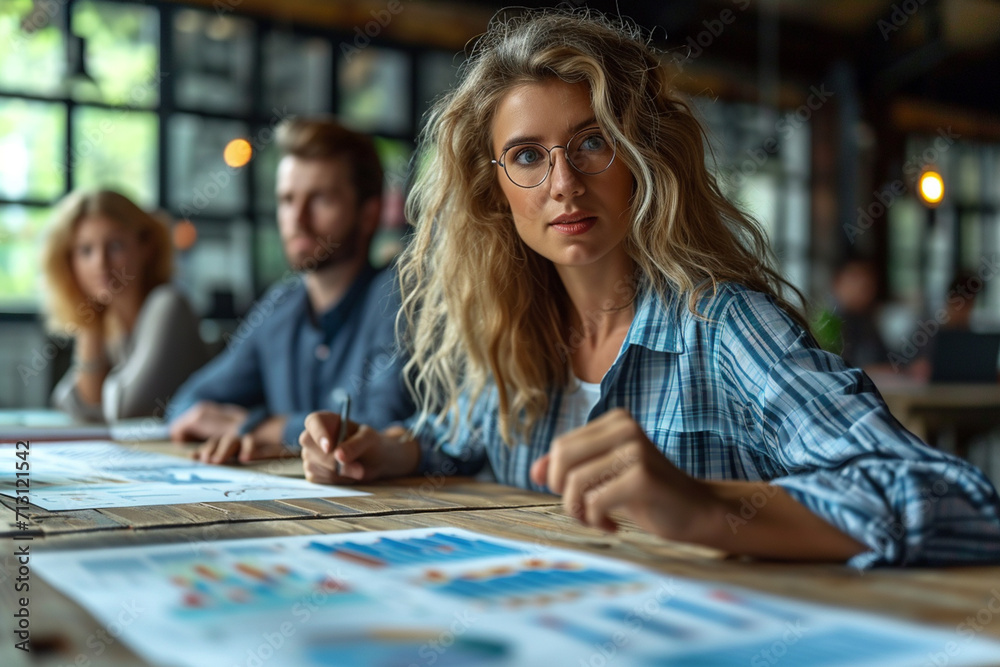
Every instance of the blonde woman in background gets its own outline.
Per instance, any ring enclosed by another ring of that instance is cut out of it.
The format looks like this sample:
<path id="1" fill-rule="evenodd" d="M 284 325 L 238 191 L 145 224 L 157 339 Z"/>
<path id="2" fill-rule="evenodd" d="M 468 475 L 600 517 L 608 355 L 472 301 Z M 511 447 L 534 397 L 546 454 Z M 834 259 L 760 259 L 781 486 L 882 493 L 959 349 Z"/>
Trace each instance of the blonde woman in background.
<path id="1" fill-rule="evenodd" d="M 50 226 L 43 257 L 48 325 L 52 333 L 75 338 L 73 365 L 53 390 L 52 404 L 79 419 L 91 421 L 111 421 L 138 416 L 161 415 L 170 396 L 189 375 L 206 361 L 207 353 L 198 331 L 198 319 L 182 295 L 171 285 L 172 255 L 168 228 L 120 193 L 108 190 L 76 191 L 59 203 Z"/>
<path id="2" fill-rule="evenodd" d="M 665 538 L 703 544 L 737 554 L 777 559 L 847 561 L 856 566 L 1000 561 L 1000 498 L 980 472 L 963 461 L 926 447 L 893 418 L 868 377 L 817 346 L 798 312 L 782 298 L 783 279 L 772 269 L 764 236 L 755 222 L 725 200 L 705 164 L 704 131 L 688 106 L 672 89 L 671 72 L 636 30 L 588 13 L 545 11 L 493 23 L 466 62 L 460 84 L 435 106 L 422 139 L 430 157 L 407 204 L 415 235 L 399 263 L 407 337 L 412 356 L 407 370 L 421 411 L 410 423 L 379 431 L 351 424 L 348 438 L 337 446 L 338 414 L 313 413 L 301 437 L 306 477 L 326 484 L 412 474 L 473 474 L 488 456 L 499 482 L 562 494 L 566 512 L 593 527 L 615 530 L 614 511 Z"/>

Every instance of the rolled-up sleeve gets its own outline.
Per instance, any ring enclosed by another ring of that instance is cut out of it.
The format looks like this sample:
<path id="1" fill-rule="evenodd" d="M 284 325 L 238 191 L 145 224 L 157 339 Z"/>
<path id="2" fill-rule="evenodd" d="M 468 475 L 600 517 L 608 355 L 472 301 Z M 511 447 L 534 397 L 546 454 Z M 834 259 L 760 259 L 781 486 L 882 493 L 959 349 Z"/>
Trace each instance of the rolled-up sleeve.
<path id="1" fill-rule="evenodd" d="M 849 367 L 837 356 L 818 349 L 810 337 L 765 295 L 748 292 L 733 302 L 719 331 L 719 358 L 733 395 L 731 399 L 744 404 L 752 451 L 747 457 L 768 463 L 768 478 L 821 518 L 870 548 L 848 563 L 859 568 L 879 565 L 939 565 L 953 563 L 1000 562 L 1000 497 L 982 472 L 964 461 L 928 447 L 898 423 L 865 373 Z"/>

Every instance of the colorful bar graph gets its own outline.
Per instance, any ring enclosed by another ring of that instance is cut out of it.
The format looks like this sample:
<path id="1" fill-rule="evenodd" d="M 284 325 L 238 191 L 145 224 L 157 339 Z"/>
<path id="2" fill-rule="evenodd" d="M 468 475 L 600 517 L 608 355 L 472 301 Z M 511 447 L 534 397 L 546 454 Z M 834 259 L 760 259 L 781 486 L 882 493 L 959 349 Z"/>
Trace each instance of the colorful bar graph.
<path id="1" fill-rule="evenodd" d="M 337 604 L 347 602 L 355 603 L 365 599 L 344 582 L 324 574 L 306 577 L 284 564 L 263 565 L 243 560 L 226 563 L 215 561 L 210 564 L 195 562 L 179 567 L 174 566 L 170 581 L 181 591 L 176 612 L 183 617 L 194 614 L 245 611 L 253 612 L 286 605 L 308 595 L 311 604 Z"/>
<path id="2" fill-rule="evenodd" d="M 533 601 L 537 603 L 551 601 L 552 596 L 564 597 L 568 594 L 582 594 L 593 591 L 612 592 L 634 588 L 640 583 L 633 577 L 612 572 L 582 567 L 571 567 L 565 562 L 552 564 L 537 562 L 520 570 L 514 567 L 466 572 L 457 577 L 442 577 L 439 572 L 425 579 L 425 583 L 430 589 L 444 594 L 482 602 L 500 602 L 512 599 Z"/>

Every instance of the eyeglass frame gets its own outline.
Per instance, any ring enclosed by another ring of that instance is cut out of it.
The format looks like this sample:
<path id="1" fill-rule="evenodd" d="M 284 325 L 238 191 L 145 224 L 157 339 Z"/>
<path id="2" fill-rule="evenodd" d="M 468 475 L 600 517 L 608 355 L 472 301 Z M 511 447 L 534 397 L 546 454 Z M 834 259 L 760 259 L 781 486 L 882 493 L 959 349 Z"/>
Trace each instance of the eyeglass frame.
<path id="1" fill-rule="evenodd" d="M 554 160 L 551 152 L 557 148 L 561 148 L 565 151 L 567 164 L 579 173 L 586 175 L 598 175 L 608 170 L 613 163 L 617 155 L 617 142 L 613 137 L 609 137 L 600 126 L 595 125 L 581 129 L 572 135 L 565 145 L 555 145 L 550 148 L 536 142 L 526 142 L 514 144 L 504 149 L 496 159 L 491 159 L 491 164 L 502 167 L 509 181 L 516 186 L 525 189 L 532 189 L 540 186 L 546 181 L 554 166 Z M 591 130 L 597 130 L 611 143 L 613 151 L 611 158 L 604 168 L 596 172 L 585 172 L 575 165 L 569 157 L 568 152 L 568 145 L 580 135 Z M 548 166 L 545 176 L 535 185 L 526 186 L 518 183 L 511 177 L 503 160 L 505 155 L 510 149 L 525 146 L 536 146 L 546 151 L 548 158 Z"/>

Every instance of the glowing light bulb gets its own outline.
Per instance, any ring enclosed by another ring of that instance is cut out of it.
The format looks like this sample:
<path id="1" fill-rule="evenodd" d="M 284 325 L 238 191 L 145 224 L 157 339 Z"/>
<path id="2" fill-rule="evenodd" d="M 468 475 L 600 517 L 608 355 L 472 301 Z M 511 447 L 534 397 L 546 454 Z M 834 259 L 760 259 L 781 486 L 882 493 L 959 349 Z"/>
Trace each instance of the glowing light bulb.
<path id="1" fill-rule="evenodd" d="M 248 163 L 252 156 L 253 150 L 249 142 L 244 139 L 233 139 L 226 145 L 223 155 L 224 160 L 227 165 L 234 168 L 242 167 Z"/>
<path id="2" fill-rule="evenodd" d="M 932 171 L 926 171 L 921 176 L 919 180 L 918 192 L 921 198 L 926 205 L 930 207 L 935 207 L 942 201 L 944 194 L 944 184 L 942 176 L 938 172 Z"/>

